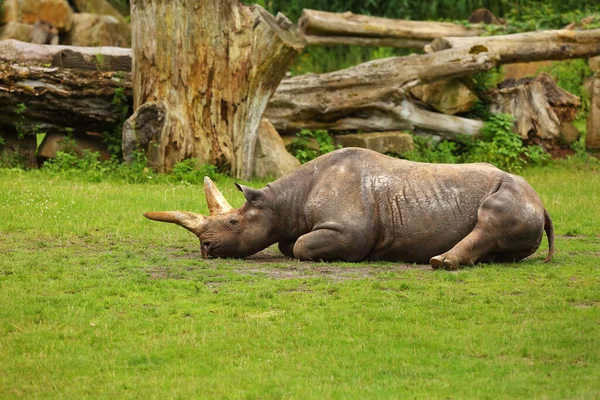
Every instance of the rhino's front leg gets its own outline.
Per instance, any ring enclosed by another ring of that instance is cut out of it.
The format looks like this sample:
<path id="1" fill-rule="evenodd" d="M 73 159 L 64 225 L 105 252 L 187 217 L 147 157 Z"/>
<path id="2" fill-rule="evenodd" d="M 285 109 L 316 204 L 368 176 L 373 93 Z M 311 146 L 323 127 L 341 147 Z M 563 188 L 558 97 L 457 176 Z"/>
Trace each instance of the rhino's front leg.
<path id="1" fill-rule="evenodd" d="M 287 242 L 280 242 L 278 243 L 278 247 L 280 251 L 283 255 L 287 257 L 294 258 L 294 248 L 296 241 L 291 241 Z"/>
<path id="2" fill-rule="evenodd" d="M 364 247 L 364 240 L 360 240 L 360 235 L 345 231 L 335 224 L 327 224 L 331 227 L 318 228 L 300 237 L 296 242 L 293 248 L 293 256 L 301 260 L 334 260 L 357 261 L 364 260 L 368 253 L 368 249 Z"/>

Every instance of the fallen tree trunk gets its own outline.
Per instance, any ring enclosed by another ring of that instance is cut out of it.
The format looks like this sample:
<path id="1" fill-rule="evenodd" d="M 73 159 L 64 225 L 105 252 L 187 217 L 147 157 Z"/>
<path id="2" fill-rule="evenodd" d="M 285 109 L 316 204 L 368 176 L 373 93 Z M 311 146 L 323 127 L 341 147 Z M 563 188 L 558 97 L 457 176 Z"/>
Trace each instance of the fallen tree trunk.
<path id="1" fill-rule="evenodd" d="M 486 48 L 492 48 L 499 54 L 499 64 L 551 60 L 560 60 L 576 58 L 585 58 L 600 55 L 600 29 L 583 31 L 561 30 L 531 32 L 508 35 L 481 37 L 440 37 L 436 39 L 429 45 L 425 46 L 425 51 L 430 53 L 454 48 L 482 46 L 482 50 Z"/>
<path id="2" fill-rule="evenodd" d="M 40 45 L 11 39 L 9 40 L 0 41 L 0 59 L 7 62 L 43 65 L 50 64 L 55 67 L 71 68 L 108 71 L 118 71 L 131 72 L 131 49 L 115 47 L 82 47 L 58 45 Z"/>
<path id="3" fill-rule="evenodd" d="M 318 45 L 322 46 L 343 45 L 370 47 L 384 47 L 407 48 L 422 48 L 432 41 L 425 39 L 401 38 L 375 38 L 367 37 L 345 36 L 332 36 L 304 35 L 307 45 Z"/>
<path id="4" fill-rule="evenodd" d="M 489 44 L 476 44 L 471 47 L 451 49 L 427 54 L 376 60 L 343 70 L 321 75 L 310 74 L 284 79 L 269 102 L 265 114 L 279 131 L 295 131 L 302 128 L 327 129 L 335 131 L 356 130 L 372 131 L 393 130 L 412 128 L 430 131 L 438 129 L 448 135 L 459 133 L 477 134 L 479 123 L 460 118 L 444 116 L 418 109 L 414 104 L 405 101 L 404 95 L 410 88 L 429 82 L 476 73 L 507 62 L 540 59 L 548 56 L 547 46 L 540 45 L 529 48 L 529 52 L 524 52 L 515 46 L 515 55 L 506 55 L 506 48 L 501 46 L 505 54 L 502 59 L 495 53 L 496 46 L 493 41 Z M 561 58 L 580 57 L 599 54 L 590 39 L 589 43 L 572 42 Z M 37 95 L 35 91 L 20 90 L 20 99 L 9 104 L 25 103 L 31 109 L 44 107 L 45 103 L 27 103 Z M 112 92 L 96 100 L 100 109 L 110 109 L 114 87 Z M 71 106 L 54 101 L 55 113 L 71 113 L 75 119 L 81 116 L 71 112 Z M 114 85 L 124 87 L 128 95 L 130 75 L 124 74 L 123 83 Z M 16 79 L 6 87 L 6 81 L 0 81 L 2 94 L 10 92 L 10 84 L 17 85 Z M 59 120 L 43 113 L 38 113 L 44 116 L 44 121 L 51 122 Z M 6 97 L 0 96 L 0 105 L 7 104 Z M 600 30 L 588 31 L 588 36 L 596 34 Z M 90 120 L 82 117 L 82 127 Z M 0 41 L 0 59 L 2 55 L 3 43 Z M 67 86 L 68 80 L 65 76 L 61 82 Z M 155 115 L 161 114 L 157 108 Z"/>
<path id="5" fill-rule="evenodd" d="M 298 23 L 301 33 L 305 35 L 309 44 L 341 44 L 384 45 L 396 47 L 421 47 L 425 44 L 440 36 L 476 36 L 482 33 L 481 29 L 466 28 L 465 26 L 458 24 L 439 22 L 400 20 L 354 14 L 350 12 L 338 13 L 304 9 Z"/>
<path id="6" fill-rule="evenodd" d="M 16 121 L 21 121 L 22 128 L 28 132 L 32 131 L 65 133 L 65 128 L 83 132 L 100 132 L 111 131 L 122 121 L 122 106 L 114 103 L 115 94 L 119 92 L 128 98 L 132 99 L 131 74 L 120 72 L 105 72 L 88 70 L 5 63 L 0 61 L 0 125 L 14 126 Z"/>
<path id="7" fill-rule="evenodd" d="M 511 80 L 503 82 L 495 89 L 488 91 L 487 96 L 490 102 L 490 112 L 495 113 L 504 113 L 513 115 L 516 119 L 516 130 L 523 140 L 540 141 L 538 140 L 551 141 L 556 140 L 559 136 L 561 127 L 565 122 L 569 122 L 575 119 L 577 110 L 581 103 L 578 97 L 558 87 L 552 78 L 543 73 L 534 78 L 525 78 L 517 81 Z"/>
<path id="8" fill-rule="evenodd" d="M 408 90 L 418 85 L 438 80 L 468 75 L 489 69 L 496 65 L 495 54 L 484 52 L 473 55 L 469 47 L 446 52 L 376 60 L 343 70 L 321 75 L 308 74 L 283 80 L 270 102 L 265 115 L 279 131 L 293 131 L 303 128 L 339 131 L 352 130 L 382 131 L 408 129 L 419 129 L 437 132 L 446 135 L 466 134 L 477 135 L 481 125 L 478 121 L 429 112 L 416 107 L 405 98 Z"/>

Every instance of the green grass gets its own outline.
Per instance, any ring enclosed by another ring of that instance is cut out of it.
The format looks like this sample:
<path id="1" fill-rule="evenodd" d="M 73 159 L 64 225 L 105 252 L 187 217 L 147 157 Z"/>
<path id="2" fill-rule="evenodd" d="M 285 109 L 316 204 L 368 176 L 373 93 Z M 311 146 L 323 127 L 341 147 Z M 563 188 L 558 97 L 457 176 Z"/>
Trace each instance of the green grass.
<path id="1" fill-rule="evenodd" d="M 574 167 L 566 165 L 525 170 L 524 174 L 541 196 L 554 219 L 558 236 L 555 262 L 542 264 L 547 245 L 530 259 L 516 264 L 479 266 L 452 273 L 398 263 L 305 263 L 277 258 L 257 258 L 250 260 L 201 260 L 196 237 L 179 227 L 147 221 L 140 215 L 147 210 L 177 209 L 206 212 L 201 185 L 87 183 L 35 171 L 23 172 L 0 170 L 0 398 L 390 398 L 565 398 L 592 399 L 600 397 L 600 170 L 596 167 Z M 217 182 L 235 207 L 243 201 L 229 179 Z"/>

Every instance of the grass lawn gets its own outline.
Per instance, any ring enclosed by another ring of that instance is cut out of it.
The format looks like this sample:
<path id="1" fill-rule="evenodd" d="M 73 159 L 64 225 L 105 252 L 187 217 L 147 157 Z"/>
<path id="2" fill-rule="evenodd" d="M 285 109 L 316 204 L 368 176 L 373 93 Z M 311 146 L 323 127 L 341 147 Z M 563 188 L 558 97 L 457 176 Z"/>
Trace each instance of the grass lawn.
<path id="1" fill-rule="evenodd" d="M 600 169 L 563 165 L 528 170 L 523 173 L 540 195 L 553 217 L 557 233 L 557 252 L 553 263 L 543 264 L 548 244 L 527 261 L 514 264 L 477 266 L 456 272 L 434 271 L 425 266 L 396 263 L 306 263 L 285 259 L 271 250 L 247 260 L 201 260 L 197 238 L 180 227 L 150 222 L 142 217 L 143 211 L 173 209 L 207 212 L 201 186 L 154 184 L 87 183 L 39 172 L 0 171 L 0 398 L 368 398 L 555 398 L 600 399 Z M 243 201 L 229 179 L 217 182 L 234 207 Z"/>

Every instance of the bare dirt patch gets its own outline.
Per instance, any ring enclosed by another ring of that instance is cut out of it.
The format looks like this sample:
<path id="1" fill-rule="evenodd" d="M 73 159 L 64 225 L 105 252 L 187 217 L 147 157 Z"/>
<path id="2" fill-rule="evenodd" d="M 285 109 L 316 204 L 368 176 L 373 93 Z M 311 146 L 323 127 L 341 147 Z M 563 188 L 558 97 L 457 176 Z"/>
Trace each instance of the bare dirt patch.
<path id="1" fill-rule="evenodd" d="M 402 263 L 374 263 L 364 262 L 358 263 L 336 262 L 307 262 L 289 258 L 281 254 L 276 247 L 272 246 L 254 255 L 248 257 L 243 260 L 237 260 L 229 265 L 235 273 L 248 276 L 260 276 L 278 280 L 324 278 L 334 281 L 342 281 L 377 277 L 380 273 L 399 272 L 409 270 L 431 270 L 430 265 L 418 265 Z M 200 251 L 181 254 L 181 248 L 171 248 L 167 251 L 180 254 L 172 256 L 177 259 L 197 259 L 202 262 L 205 268 L 227 265 L 228 261 L 224 259 L 202 259 Z M 185 277 L 165 267 L 156 267 L 146 270 L 151 279 L 184 279 Z"/>

